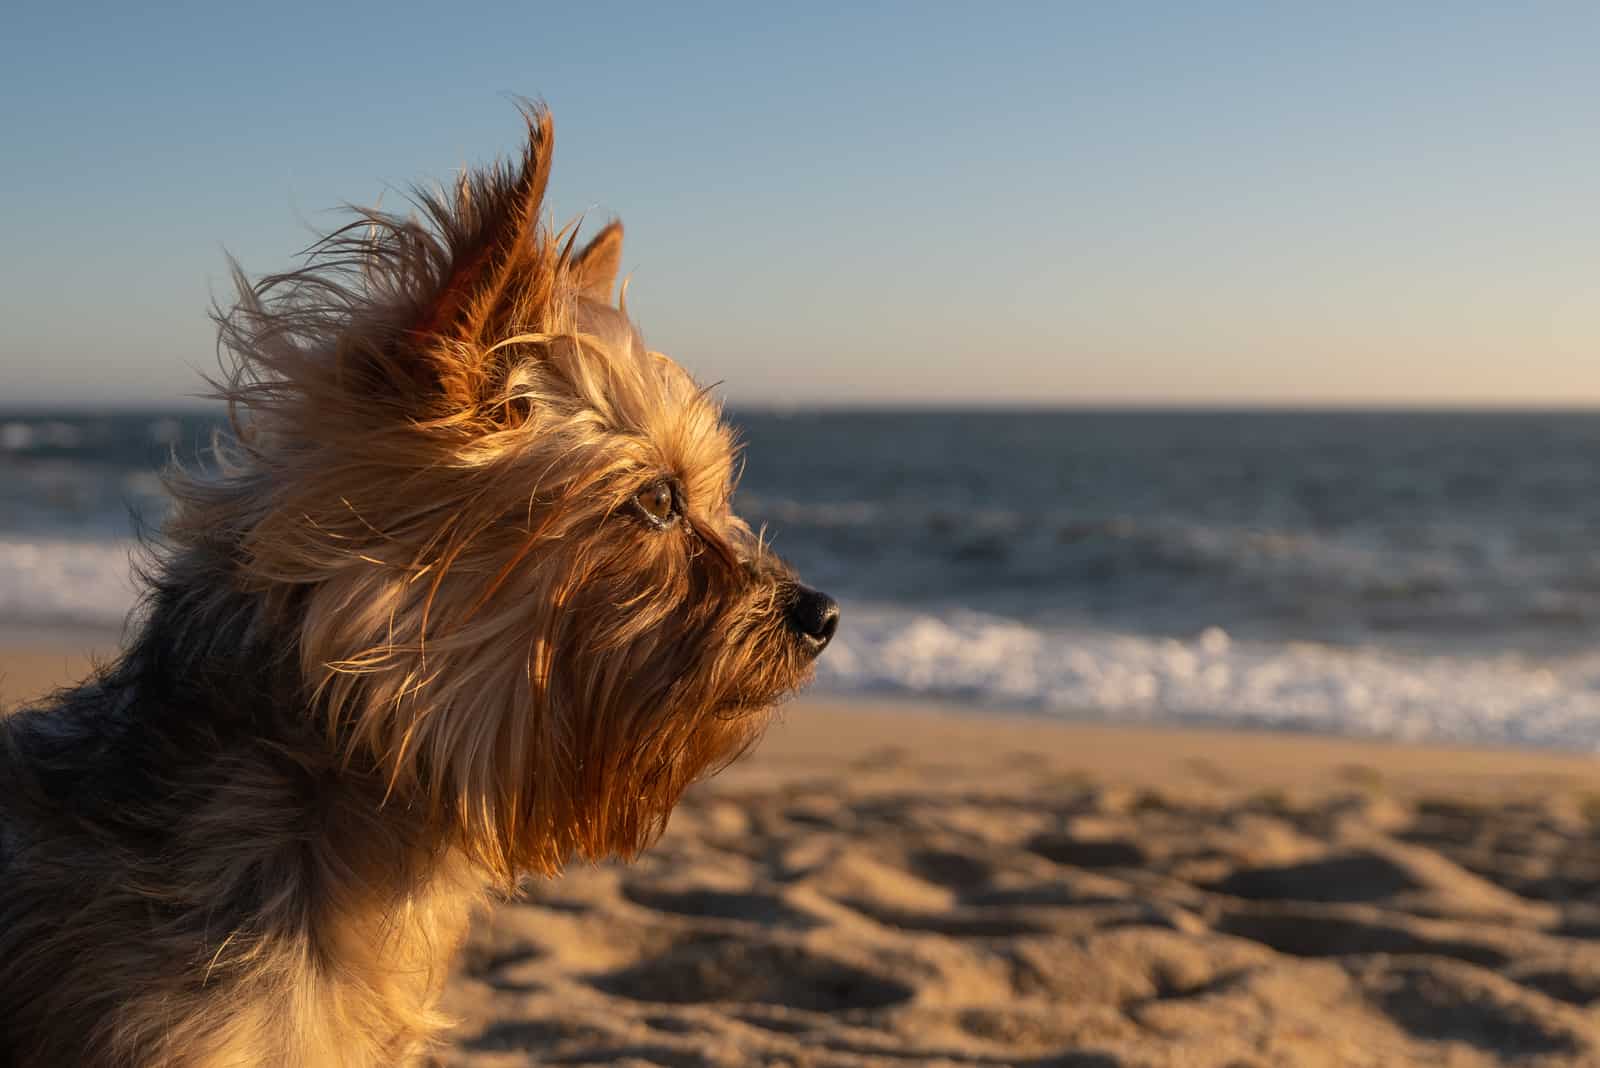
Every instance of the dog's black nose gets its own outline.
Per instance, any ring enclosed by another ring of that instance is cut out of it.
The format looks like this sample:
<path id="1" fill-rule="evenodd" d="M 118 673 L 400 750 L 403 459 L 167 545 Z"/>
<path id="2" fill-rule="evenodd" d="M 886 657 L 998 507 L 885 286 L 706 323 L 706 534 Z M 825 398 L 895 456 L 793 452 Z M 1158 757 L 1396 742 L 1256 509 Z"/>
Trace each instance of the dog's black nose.
<path id="1" fill-rule="evenodd" d="M 788 609 L 787 620 L 789 627 L 802 641 L 814 655 L 820 653 L 831 640 L 836 631 L 840 612 L 838 604 L 828 595 L 804 586 L 798 586 Z"/>

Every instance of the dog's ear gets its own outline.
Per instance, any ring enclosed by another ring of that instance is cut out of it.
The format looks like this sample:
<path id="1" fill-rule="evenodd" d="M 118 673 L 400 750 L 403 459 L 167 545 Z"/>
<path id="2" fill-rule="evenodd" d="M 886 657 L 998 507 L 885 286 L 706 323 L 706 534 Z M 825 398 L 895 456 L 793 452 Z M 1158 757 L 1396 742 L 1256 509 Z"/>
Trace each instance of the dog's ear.
<path id="1" fill-rule="evenodd" d="M 572 268 L 577 263 L 587 289 L 598 284 L 609 243 L 620 242 L 620 229 L 573 259 L 569 232 L 553 237 L 543 224 L 543 201 L 550 173 L 554 124 L 544 107 L 528 103 L 523 109 L 528 134 L 523 150 L 510 160 L 466 172 L 452 188 L 415 191 L 420 218 L 357 208 L 354 220 L 315 243 L 301 268 L 251 282 L 239 275 L 239 299 L 232 309 L 218 312 L 221 346 L 238 361 L 219 388 L 233 403 L 264 409 L 293 394 L 310 419 L 338 423 L 310 398 L 336 399 L 355 412 L 403 413 L 411 421 L 456 418 L 498 398 L 513 354 L 507 341 L 568 335 L 574 331 Z"/>
<path id="2" fill-rule="evenodd" d="M 452 196 L 437 194 L 419 198 L 438 229 L 443 255 L 435 273 L 436 285 L 420 296 L 412 335 L 473 345 L 492 344 L 512 322 L 522 329 L 538 329 L 552 296 L 554 258 L 541 229 L 541 209 L 550 171 L 554 129 L 549 113 L 541 106 L 529 105 L 524 108 L 529 138 L 520 159 L 463 175 Z"/>
<path id="3" fill-rule="evenodd" d="M 610 306 L 617 278 L 620 271 L 623 242 L 623 229 L 620 220 L 613 220 L 596 235 L 574 258 L 571 265 L 571 272 L 580 296 Z"/>

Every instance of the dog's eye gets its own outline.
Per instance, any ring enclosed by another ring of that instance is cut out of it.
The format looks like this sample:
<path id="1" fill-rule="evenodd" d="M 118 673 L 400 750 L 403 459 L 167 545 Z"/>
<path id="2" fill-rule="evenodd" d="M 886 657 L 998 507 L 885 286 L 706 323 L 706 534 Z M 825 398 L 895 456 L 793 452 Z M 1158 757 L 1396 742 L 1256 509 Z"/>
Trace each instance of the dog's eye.
<path id="1" fill-rule="evenodd" d="M 671 526 L 679 518 L 679 509 L 677 497 L 670 482 L 662 481 L 653 484 L 635 495 L 633 499 L 634 504 L 647 520 L 660 527 Z"/>

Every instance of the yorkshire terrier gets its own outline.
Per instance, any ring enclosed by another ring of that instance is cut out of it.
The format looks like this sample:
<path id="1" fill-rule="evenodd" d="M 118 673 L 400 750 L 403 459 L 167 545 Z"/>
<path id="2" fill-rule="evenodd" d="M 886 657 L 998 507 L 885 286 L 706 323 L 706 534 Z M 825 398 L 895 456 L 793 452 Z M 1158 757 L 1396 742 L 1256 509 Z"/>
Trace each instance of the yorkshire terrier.
<path id="1" fill-rule="evenodd" d="M 837 627 L 837 604 L 806 586 L 732 510 L 736 442 L 715 401 L 668 357 L 648 349 L 614 295 L 623 233 L 615 221 L 579 250 L 570 229 L 552 233 L 541 216 L 553 134 L 547 111 L 527 106 L 528 144 L 518 159 L 464 175 L 452 190 L 416 193 L 417 218 L 367 210 L 310 249 L 302 269 L 239 284 L 238 303 L 217 315 L 230 423 L 207 470 L 172 472 L 173 511 L 147 570 L 148 595 L 124 655 L 88 682 L 0 720 L 0 1063 L 24 1066 L 391 1066 L 417 1063 L 447 1024 L 434 1006 L 475 904 L 529 876 L 555 876 L 570 859 L 631 858 L 658 836 L 685 787 L 751 746 L 774 704 L 800 686 Z"/>

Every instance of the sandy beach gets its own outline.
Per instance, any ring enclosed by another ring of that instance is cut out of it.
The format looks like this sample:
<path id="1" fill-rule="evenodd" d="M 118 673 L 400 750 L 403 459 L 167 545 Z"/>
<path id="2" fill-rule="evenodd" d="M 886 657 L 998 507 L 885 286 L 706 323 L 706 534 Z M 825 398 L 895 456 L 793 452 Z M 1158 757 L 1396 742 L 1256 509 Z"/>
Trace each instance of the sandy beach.
<path id="1" fill-rule="evenodd" d="M 754 755 L 690 792 L 661 842 L 634 866 L 579 867 L 481 918 L 446 1000 L 461 1024 L 443 1065 L 876 1066 L 945 1065 L 1030 1068 L 1600 1065 L 1600 770 L 1589 756 L 1412 747 L 1299 736 L 1108 727 L 819 697 L 792 703 Z M 0 700 L 9 703 L 72 678 L 88 661 L 59 645 L 15 639 L 0 656 Z"/>

